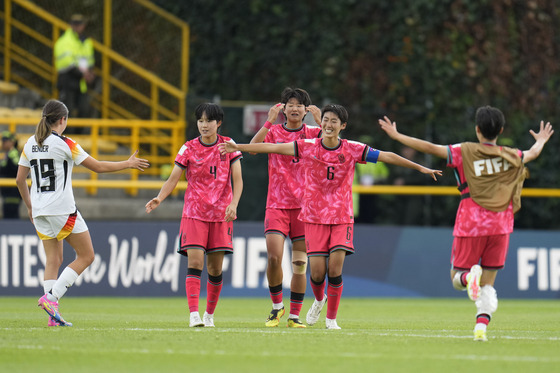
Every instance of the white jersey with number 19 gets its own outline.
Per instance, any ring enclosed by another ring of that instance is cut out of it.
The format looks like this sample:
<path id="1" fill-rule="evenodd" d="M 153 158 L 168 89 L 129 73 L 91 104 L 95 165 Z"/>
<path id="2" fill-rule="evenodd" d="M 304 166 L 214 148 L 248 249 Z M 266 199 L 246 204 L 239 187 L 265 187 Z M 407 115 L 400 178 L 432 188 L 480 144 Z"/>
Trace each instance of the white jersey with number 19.
<path id="1" fill-rule="evenodd" d="M 76 209 L 72 186 L 72 173 L 73 165 L 82 163 L 89 155 L 80 145 L 71 139 L 57 134 L 53 133 L 46 138 L 40 147 L 37 143 L 34 136 L 30 137 L 24 146 L 20 159 L 19 165 L 30 168 L 30 173 L 32 182 L 30 192 L 33 217 L 72 214 Z"/>

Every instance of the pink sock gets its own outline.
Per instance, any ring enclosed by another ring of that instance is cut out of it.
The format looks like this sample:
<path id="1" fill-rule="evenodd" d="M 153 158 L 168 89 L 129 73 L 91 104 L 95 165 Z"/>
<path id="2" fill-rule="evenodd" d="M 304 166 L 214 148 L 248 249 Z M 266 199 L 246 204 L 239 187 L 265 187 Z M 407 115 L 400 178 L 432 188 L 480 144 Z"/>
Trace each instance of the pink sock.
<path id="1" fill-rule="evenodd" d="M 328 301 L 327 302 L 327 311 L 326 318 L 331 319 L 336 319 L 342 292 L 343 288 L 343 284 L 341 281 L 339 285 L 334 285 L 329 282 L 327 290 Z"/>
<path id="2" fill-rule="evenodd" d="M 325 283 L 324 279 L 321 283 L 316 283 L 315 281 L 311 280 L 310 282 L 312 290 L 316 300 L 320 301 L 323 300 L 325 287 Z"/>
<path id="3" fill-rule="evenodd" d="M 217 305 L 222 288 L 223 285 L 222 274 L 218 276 L 208 276 L 207 287 L 207 299 L 206 312 L 209 314 L 213 314 Z"/>
<path id="4" fill-rule="evenodd" d="M 194 270 L 189 268 L 187 274 L 185 285 L 186 289 L 186 294 L 188 302 L 190 312 L 198 312 L 199 308 L 200 283 L 200 275 L 202 271 L 194 269 Z"/>

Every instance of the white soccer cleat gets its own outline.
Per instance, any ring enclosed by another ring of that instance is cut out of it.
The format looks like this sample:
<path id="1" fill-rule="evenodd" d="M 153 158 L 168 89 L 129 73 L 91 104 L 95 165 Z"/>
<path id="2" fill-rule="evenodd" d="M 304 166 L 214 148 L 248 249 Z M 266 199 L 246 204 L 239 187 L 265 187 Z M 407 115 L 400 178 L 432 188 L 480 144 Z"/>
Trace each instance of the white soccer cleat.
<path id="1" fill-rule="evenodd" d="M 337 330 L 342 328 L 337 325 L 336 319 L 328 319 L 327 317 L 326 322 L 326 329 L 333 329 Z"/>
<path id="2" fill-rule="evenodd" d="M 482 268 L 478 265 L 473 265 L 467 277 L 467 287 L 468 295 L 471 300 L 475 301 L 479 298 L 481 290 L 480 285 L 480 278 L 482 274 Z"/>
<path id="3" fill-rule="evenodd" d="M 315 324 L 318 320 L 322 309 L 327 301 L 327 295 L 325 294 L 324 293 L 323 300 L 319 301 L 318 302 L 315 298 L 314 302 L 308 312 L 306 316 L 306 320 L 307 324 L 311 326 Z"/>
<path id="4" fill-rule="evenodd" d="M 213 314 L 208 314 L 206 311 L 203 316 L 203 322 L 205 327 L 215 327 L 213 319 Z"/>
<path id="5" fill-rule="evenodd" d="M 205 325 L 203 321 L 202 321 L 198 312 L 191 312 L 190 317 L 189 327 L 204 327 Z"/>

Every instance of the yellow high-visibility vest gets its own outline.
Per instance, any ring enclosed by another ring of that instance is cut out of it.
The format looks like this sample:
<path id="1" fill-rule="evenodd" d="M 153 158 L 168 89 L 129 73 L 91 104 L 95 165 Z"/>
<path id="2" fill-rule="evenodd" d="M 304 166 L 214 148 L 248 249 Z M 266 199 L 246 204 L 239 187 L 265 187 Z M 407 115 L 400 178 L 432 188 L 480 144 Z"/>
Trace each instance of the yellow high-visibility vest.
<path id="1" fill-rule="evenodd" d="M 94 51 L 92 39 L 87 38 L 82 42 L 76 32 L 69 28 L 56 42 L 54 48 L 55 66 L 56 70 L 60 73 L 74 67 L 79 68 L 81 64 L 90 68 L 92 68 L 94 64 Z M 82 93 L 87 92 L 87 86 L 84 79 L 81 79 L 80 85 Z"/>

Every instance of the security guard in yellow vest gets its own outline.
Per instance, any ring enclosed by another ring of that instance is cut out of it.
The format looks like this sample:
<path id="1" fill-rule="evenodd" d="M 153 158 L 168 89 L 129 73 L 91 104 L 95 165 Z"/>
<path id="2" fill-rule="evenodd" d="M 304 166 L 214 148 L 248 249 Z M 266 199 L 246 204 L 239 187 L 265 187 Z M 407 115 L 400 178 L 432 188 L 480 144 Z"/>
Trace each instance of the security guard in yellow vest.
<path id="1" fill-rule="evenodd" d="M 86 117 L 91 116 L 90 113 L 89 101 L 86 95 L 88 88 L 88 84 L 92 84 L 94 79 L 93 69 L 94 63 L 94 52 L 93 43 L 91 39 L 84 36 L 84 32 L 86 25 L 85 19 L 82 15 L 76 14 L 71 17 L 70 27 L 56 42 L 54 47 L 55 67 L 58 73 L 57 89 L 59 90 L 59 100 L 65 103 L 69 110 L 70 116 L 77 117 Z"/>

